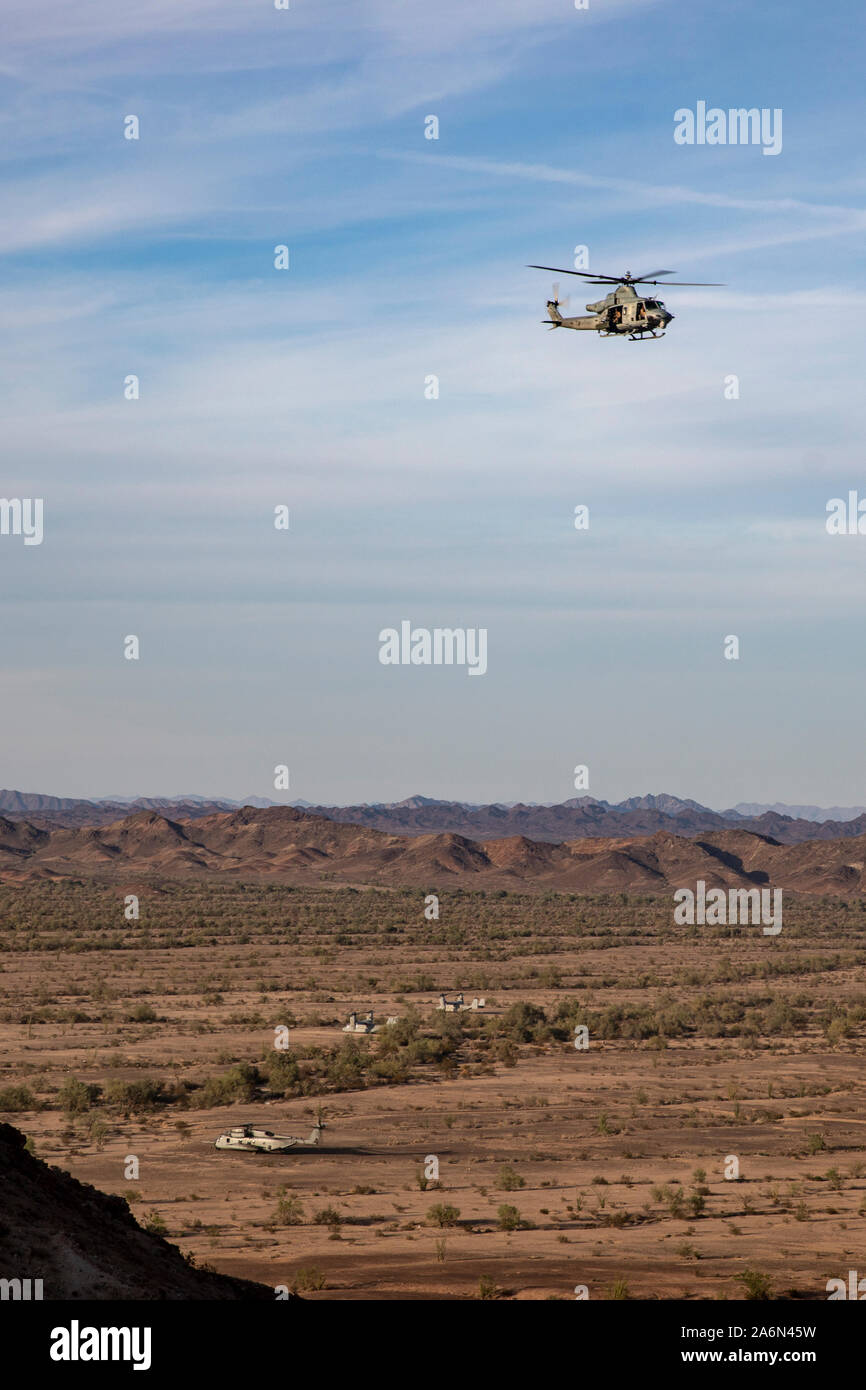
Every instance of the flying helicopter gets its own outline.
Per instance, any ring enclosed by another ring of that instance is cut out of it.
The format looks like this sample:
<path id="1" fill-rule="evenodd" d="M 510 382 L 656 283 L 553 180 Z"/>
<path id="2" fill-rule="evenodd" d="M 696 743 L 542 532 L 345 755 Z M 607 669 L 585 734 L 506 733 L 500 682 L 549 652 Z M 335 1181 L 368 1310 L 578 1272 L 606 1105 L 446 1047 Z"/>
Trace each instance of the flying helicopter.
<path id="1" fill-rule="evenodd" d="M 639 293 L 634 287 L 640 285 L 716 286 L 724 282 L 684 282 L 664 281 L 658 278 L 677 273 L 670 270 L 657 270 L 637 276 L 628 271 L 624 275 L 616 276 L 534 265 L 529 267 L 580 276 L 592 284 L 614 286 L 604 299 L 586 305 L 588 316 L 564 317 L 560 312 L 560 306 L 568 308 L 568 299 L 560 300 L 558 283 L 553 285 L 553 298 L 546 301 L 550 328 L 564 327 L 576 330 L 596 331 L 603 337 L 626 336 L 633 341 L 663 337 L 667 326 L 674 317 L 666 308 L 662 300 Z"/>

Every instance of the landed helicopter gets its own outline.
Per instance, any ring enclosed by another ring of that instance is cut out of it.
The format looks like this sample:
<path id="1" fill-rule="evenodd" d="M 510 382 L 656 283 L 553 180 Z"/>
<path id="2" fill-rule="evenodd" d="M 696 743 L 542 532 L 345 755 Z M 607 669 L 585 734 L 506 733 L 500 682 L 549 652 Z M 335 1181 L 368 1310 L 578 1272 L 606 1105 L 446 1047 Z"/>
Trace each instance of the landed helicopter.
<path id="1" fill-rule="evenodd" d="M 322 1130 L 326 1127 L 319 1111 L 316 1123 L 308 1138 L 285 1135 L 278 1135 L 269 1130 L 255 1128 L 249 1124 L 232 1127 L 219 1136 L 214 1144 L 214 1148 L 241 1151 L 251 1151 L 261 1153 L 284 1153 L 296 1148 L 315 1147 L 319 1145 Z"/>
<path id="2" fill-rule="evenodd" d="M 668 276 L 676 271 L 658 270 L 634 277 L 629 270 L 622 277 L 543 266 L 527 267 L 580 276 L 593 284 L 614 286 L 603 300 L 586 305 L 588 316 L 563 317 L 559 306 L 568 307 L 568 300 L 559 300 L 557 283 L 553 285 L 553 298 L 546 302 L 550 328 L 564 327 L 580 331 L 596 331 L 602 336 L 626 336 L 633 341 L 663 337 L 666 327 L 674 318 L 660 299 L 648 297 L 636 291 L 635 285 L 663 285 L 714 286 L 724 282 L 683 282 L 663 281 L 653 277 Z"/>

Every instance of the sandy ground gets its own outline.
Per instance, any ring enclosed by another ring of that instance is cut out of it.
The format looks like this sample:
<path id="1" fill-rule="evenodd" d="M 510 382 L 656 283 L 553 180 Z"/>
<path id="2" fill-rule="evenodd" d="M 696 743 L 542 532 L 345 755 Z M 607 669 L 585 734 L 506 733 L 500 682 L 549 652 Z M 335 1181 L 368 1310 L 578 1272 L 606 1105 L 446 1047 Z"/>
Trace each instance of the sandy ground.
<path id="1" fill-rule="evenodd" d="M 807 921 L 801 932 L 770 944 L 755 933 L 720 943 L 691 937 L 635 943 L 633 927 L 623 927 L 621 941 L 606 936 L 561 942 L 554 961 L 564 983 L 534 988 L 521 958 L 505 947 L 491 963 L 489 942 L 370 944 L 362 939 L 327 952 L 307 937 L 287 947 L 272 939 L 99 951 L 5 949 L 2 959 L 2 1086 L 28 1084 L 45 1108 L 4 1116 L 32 1137 L 38 1155 L 106 1191 L 125 1194 L 141 1223 L 157 1212 L 169 1237 L 200 1264 L 323 1299 L 466 1298 L 571 1299 L 582 1284 L 592 1297 L 744 1298 L 743 1271 L 755 1271 L 781 1297 L 826 1298 L 826 1281 L 866 1267 L 866 1119 L 863 1106 L 863 1027 L 856 1019 L 847 1036 L 828 1035 L 820 1010 L 865 997 L 860 935 Z M 516 1065 L 460 1057 L 453 1076 L 420 1068 L 410 1083 L 308 1097 L 126 1115 L 107 1105 L 70 1121 L 56 1106 L 55 1091 L 67 1075 L 104 1086 L 111 1079 L 206 1077 L 264 1055 L 280 1017 L 323 1019 L 290 1028 L 291 1048 L 338 1045 L 350 1006 L 399 1015 L 411 1002 L 428 1011 L 437 991 L 383 988 L 383 973 L 408 978 L 432 970 L 439 981 L 482 979 L 492 1016 L 519 998 L 551 1009 L 566 994 L 598 1007 L 706 994 L 705 973 L 723 957 L 744 969 L 771 958 L 836 954 L 833 966 L 775 980 L 739 979 L 724 986 L 732 996 L 807 1001 L 804 1022 L 771 1036 L 674 1038 L 669 1041 L 591 1038 L 586 1052 L 562 1041 L 520 1045 Z M 279 1132 L 307 1135 L 321 1103 L 327 1124 L 321 1147 L 283 1156 L 217 1152 L 213 1140 L 228 1126 L 249 1121 Z M 281 1188 L 300 1202 L 298 1225 L 275 1221 Z M 439 1229 L 427 1216 L 438 1202 L 457 1208 L 456 1225 Z M 440 1182 L 423 1190 L 419 1178 L 430 1155 L 438 1159 Z M 498 1229 L 501 1205 L 517 1207 L 522 1229 Z M 129 1022 L 124 1015 L 144 1000 L 158 1017 L 152 1022 Z M 130 1155 L 139 1159 L 139 1180 L 126 1177 Z M 550 968 L 549 941 L 534 965 Z M 315 1223 L 330 1208 L 340 1223 Z M 507 1188 L 506 1165 L 523 1185 Z M 734 1157 L 740 1180 L 725 1178 Z"/>

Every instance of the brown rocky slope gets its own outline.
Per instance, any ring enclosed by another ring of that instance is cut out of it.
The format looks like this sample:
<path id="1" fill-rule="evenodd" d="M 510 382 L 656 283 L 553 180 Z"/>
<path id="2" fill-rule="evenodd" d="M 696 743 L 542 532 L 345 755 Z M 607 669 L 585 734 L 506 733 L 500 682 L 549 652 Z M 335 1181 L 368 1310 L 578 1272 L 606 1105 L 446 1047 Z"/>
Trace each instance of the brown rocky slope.
<path id="1" fill-rule="evenodd" d="M 816 894 L 858 895 L 865 891 L 866 835 L 836 840 L 817 839 L 790 846 L 742 829 L 719 830 L 689 838 L 666 830 L 641 838 L 609 837 L 553 843 L 516 836 L 480 842 L 454 833 L 400 836 L 335 821 L 288 807 L 245 808 L 176 822 L 146 810 L 106 826 L 48 830 L 0 818 L 0 876 L 7 881 L 33 877 L 106 876 L 124 880 L 149 877 L 205 877 L 212 874 L 314 886 L 323 882 L 428 888 L 440 884 L 476 888 L 594 892 L 621 891 L 666 893 L 702 878 L 710 887 L 770 886 Z"/>
<path id="2" fill-rule="evenodd" d="M 172 1243 L 139 1227 L 122 1198 L 104 1193 L 39 1160 L 26 1150 L 24 1134 L 4 1122 L 0 1126 L 0 1189 L 4 1193 L 0 1218 L 0 1279 L 42 1280 L 44 1300 L 122 1299 L 127 1300 L 274 1300 L 273 1288 L 192 1266 Z"/>

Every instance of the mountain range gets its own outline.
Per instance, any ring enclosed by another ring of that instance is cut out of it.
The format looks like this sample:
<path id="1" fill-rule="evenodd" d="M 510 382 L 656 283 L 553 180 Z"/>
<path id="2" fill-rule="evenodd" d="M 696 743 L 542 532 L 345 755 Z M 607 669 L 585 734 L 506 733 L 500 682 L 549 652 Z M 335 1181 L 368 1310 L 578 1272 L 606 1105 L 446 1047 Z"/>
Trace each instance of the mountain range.
<path id="1" fill-rule="evenodd" d="M 817 838 L 855 837 L 866 832 L 866 807 L 832 808 L 835 815 L 814 806 L 761 805 L 747 802 L 719 812 L 694 801 L 667 794 L 636 796 L 614 804 L 588 796 L 572 798 L 559 804 L 519 803 L 479 804 L 414 796 L 395 803 L 367 803 L 349 806 L 313 805 L 305 801 L 293 802 L 293 807 L 331 820 L 405 836 L 451 833 L 484 840 L 522 835 L 535 840 L 553 842 L 589 837 L 650 836 L 662 831 L 688 836 L 736 827 L 791 844 Z M 88 800 L 4 790 L 0 791 L 0 814 L 11 820 L 26 820 L 41 828 L 109 825 L 139 811 L 154 811 L 171 821 L 187 821 L 239 809 L 246 804 L 261 809 L 285 804 L 254 796 L 245 802 L 195 796 Z"/>
<path id="2" fill-rule="evenodd" d="M 244 808 L 178 822 L 146 809 L 104 826 L 45 828 L 24 820 L 0 819 L 0 877 L 9 883 L 31 878 L 108 877 L 128 888 L 139 879 L 226 876 L 239 880 L 318 886 L 323 882 L 357 886 L 490 889 L 665 893 L 703 879 L 709 887 L 772 887 L 808 893 L 859 896 L 865 889 L 866 835 L 787 844 L 734 826 L 693 837 L 662 830 L 639 837 L 587 837 L 556 843 L 515 835 L 478 841 L 452 832 L 403 836 L 333 820 L 291 807 Z"/>

